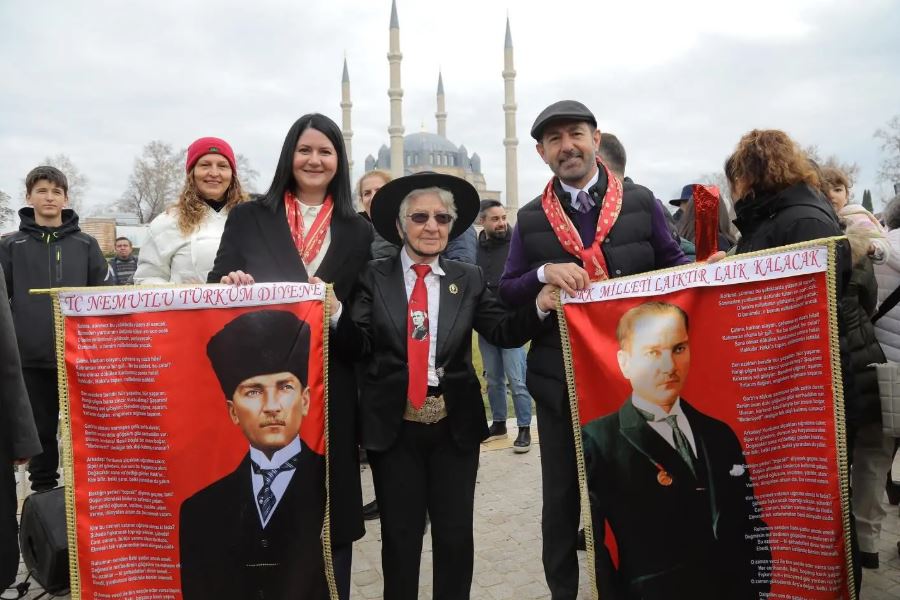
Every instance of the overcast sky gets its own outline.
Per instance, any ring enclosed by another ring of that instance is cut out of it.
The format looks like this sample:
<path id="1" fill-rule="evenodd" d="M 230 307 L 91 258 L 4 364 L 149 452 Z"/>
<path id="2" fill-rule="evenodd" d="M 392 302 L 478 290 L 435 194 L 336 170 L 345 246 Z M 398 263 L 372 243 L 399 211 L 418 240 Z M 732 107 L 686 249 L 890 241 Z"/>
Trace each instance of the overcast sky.
<path id="1" fill-rule="evenodd" d="M 900 12 L 896 1 L 759 0 L 737 3 L 718 0 L 525 2 L 398 0 L 404 96 L 403 116 L 406 133 L 435 130 L 435 93 L 439 67 L 444 75 L 449 140 L 479 154 L 489 189 L 504 189 L 503 49 L 506 15 L 510 18 L 515 52 L 520 203 L 537 195 L 551 173 L 537 155 L 528 132 L 535 116 L 549 103 L 566 97 L 581 100 L 595 112 L 601 130 L 617 133 L 629 153 L 627 173 L 665 198 L 704 173 L 717 171 L 742 134 L 753 128 L 782 128 L 803 144 L 816 144 L 823 155 L 835 154 L 862 167 L 856 190 L 871 188 L 877 205 L 889 188 L 876 182 L 881 153 L 872 133 L 900 111 Z M 158 138 L 182 149 L 199 136 L 222 136 L 261 173 L 257 188 L 267 189 L 286 130 L 299 115 L 317 110 L 340 122 L 340 83 L 343 57 L 348 59 L 352 91 L 355 175 L 361 175 L 364 158 L 389 140 L 388 62 L 389 0 L 308 2 L 296 0 L 138 1 L 125 2 L 0 0 L 0 188 L 18 198 L 25 173 L 48 155 L 66 153 L 91 181 L 87 203 L 111 204 L 124 192 L 133 162 L 145 144 Z"/>

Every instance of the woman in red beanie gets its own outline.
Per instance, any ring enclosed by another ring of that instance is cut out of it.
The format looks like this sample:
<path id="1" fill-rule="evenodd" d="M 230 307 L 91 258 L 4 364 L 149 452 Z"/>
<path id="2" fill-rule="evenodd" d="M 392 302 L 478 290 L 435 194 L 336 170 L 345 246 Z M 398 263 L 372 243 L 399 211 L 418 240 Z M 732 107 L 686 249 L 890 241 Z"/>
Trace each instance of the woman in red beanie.
<path id="1" fill-rule="evenodd" d="M 373 233 L 372 225 L 353 210 L 348 160 L 340 128 L 326 116 L 314 113 L 299 118 L 287 132 L 272 182 L 266 195 L 236 208 L 228 218 L 214 266 L 207 279 L 209 283 L 244 284 L 285 281 L 306 282 L 313 276 L 334 285 L 334 294 L 344 303 L 351 297 L 360 272 L 369 260 Z M 353 365 L 341 361 L 332 353 L 329 362 L 329 472 L 332 557 L 339 600 L 349 599 L 352 543 L 364 535 L 356 430 L 357 388 Z"/>
<path id="2" fill-rule="evenodd" d="M 244 201 L 245 197 L 238 177 L 234 152 L 228 143 L 219 138 L 205 137 L 193 142 L 188 149 L 186 163 L 186 180 L 177 203 L 151 221 L 149 236 L 141 250 L 134 280 L 136 284 L 174 283 L 204 283 L 213 264 L 228 214 L 233 207 Z"/>

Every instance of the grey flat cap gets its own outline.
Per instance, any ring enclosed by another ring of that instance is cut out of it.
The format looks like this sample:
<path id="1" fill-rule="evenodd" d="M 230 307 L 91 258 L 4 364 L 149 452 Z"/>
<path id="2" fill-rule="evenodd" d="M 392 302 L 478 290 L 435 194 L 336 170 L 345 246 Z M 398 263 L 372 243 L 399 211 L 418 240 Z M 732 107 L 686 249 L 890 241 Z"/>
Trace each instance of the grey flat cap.
<path id="1" fill-rule="evenodd" d="M 579 121 L 584 121 L 589 123 L 596 128 L 597 122 L 592 112 L 584 105 L 578 101 L 570 100 L 563 100 L 552 104 L 543 110 L 536 119 L 531 129 L 531 136 L 540 143 L 544 127 L 552 121 L 562 120 Z"/>

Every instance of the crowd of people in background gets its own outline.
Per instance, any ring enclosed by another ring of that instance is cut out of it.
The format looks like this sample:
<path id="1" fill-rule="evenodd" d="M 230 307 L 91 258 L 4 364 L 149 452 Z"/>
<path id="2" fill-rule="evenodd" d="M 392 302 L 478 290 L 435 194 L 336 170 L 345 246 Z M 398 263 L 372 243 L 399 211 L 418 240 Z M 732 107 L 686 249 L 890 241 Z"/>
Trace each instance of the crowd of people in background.
<path id="1" fill-rule="evenodd" d="M 507 438 L 507 399 L 511 394 L 517 428 L 512 447 L 516 453 L 529 452 L 533 409 L 541 434 L 543 566 L 554 600 L 577 598 L 580 500 L 572 424 L 556 314 L 545 310 L 547 289 L 575 292 L 597 278 L 554 234 L 547 205 L 575 224 L 570 246 L 598 253 L 610 278 L 688 264 L 695 254 L 695 183 L 684 184 L 680 197 L 664 201 L 626 174 L 626 148 L 616 136 L 599 130 L 593 113 L 577 101 L 561 101 L 546 107 L 530 129 L 539 153 L 552 172 L 546 187 L 518 211 L 514 228 L 502 203 L 485 199 L 473 208 L 463 202 L 470 190 L 459 184 L 455 206 L 439 192 L 455 185 L 446 175 L 412 175 L 394 180 L 384 171 L 367 172 L 352 186 L 341 128 L 323 114 L 305 114 L 287 130 L 269 190 L 251 199 L 243 190 L 232 146 L 218 137 L 199 138 L 188 148 L 182 193 L 152 224 L 137 257 L 128 238 L 115 239 L 115 255 L 107 262 L 96 240 L 78 229 L 78 216 L 67 206 L 67 176 L 53 167 L 38 166 L 25 177 L 27 206 L 19 211 L 20 230 L 0 241 L 0 359 L 2 384 L 0 456 L 5 473 L 0 480 L 0 588 L 13 581 L 18 561 L 15 484 L 10 466 L 27 463 L 33 492 L 58 486 L 58 378 L 50 296 L 29 294 L 29 289 L 134 284 L 246 284 L 281 281 L 333 283 L 342 322 L 380 318 L 369 302 L 362 313 L 357 298 L 381 286 L 382 265 L 431 264 L 425 283 L 450 271 L 484 283 L 475 303 L 484 314 L 466 315 L 469 336 L 474 328 L 484 367 L 490 422 L 459 424 L 453 410 L 484 415 L 483 398 L 466 396 L 464 404 L 441 406 L 452 428 L 427 444 L 378 421 L 370 396 L 379 383 L 363 365 L 368 356 L 336 351 L 329 358 L 329 401 L 340 407 L 329 422 L 332 549 L 339 597 L 349 599 L 353 542 L 365 535 L 363 518 L 382 518 L 385 598 L 415 598 L 426 512 L 433 524 L 435 587 L 444 586 L 446 598 L 468 598 L 472 575 L 472 512 L 478 442 Z M 900 284 L 900 196 L 878 216 L 850 201 L 852 181 L 837 168 L 819 168 L 784 131 L 755 129 L 743 136 L 723 165 L 733 203 L 721 198 L 716 229 L 718 251 L 741 254 L 822 238 L 846 235 L 838 260 L 839 342 L 852 482 L 854 566 L 858 586 L 862 567 L 877 568 L 885 483 L 892 502 L 900 501 L 900 491 L 891 486 L 890 468 L 898 442 L 882 435 L 877 382 L 871 363 L 900 362 L 900 305 L 876 316 L 878 307 Z M 428 490 L 430 469 L 451 468 L 461 485 L 443 490 L 459 503 L 415 501 L 396 495 L 397 471 L 414 453 L 428 453 L 425 468 L 406 484 Z M 359 475 L 361 448 L 367 450 L 375 475 L 376 500 L 364 506 Z M 342 324 L 338 329 L 373 352 L 391 352 L 387 342 Z M 428 398 L 442 398 L 450 386 L 436 374 L 431 356 L 427 385 Z M 532 338 L 528 356 L 518 336 L 502 334 L 513 314 Z M 612 206 L 620 206 L 614 236 L 605 239 L 599 224 Z M 464 342 L 460 342 L 457 369 L 472 360 Z M 423 247 L 443 240 L 439 259 Z M 412 303 L 416 278 L 407 281 L 406 300 Z M 469 223 L 455 213 L 473 209 Z M 418 422 L 404 412 L 404 422 Z"/>

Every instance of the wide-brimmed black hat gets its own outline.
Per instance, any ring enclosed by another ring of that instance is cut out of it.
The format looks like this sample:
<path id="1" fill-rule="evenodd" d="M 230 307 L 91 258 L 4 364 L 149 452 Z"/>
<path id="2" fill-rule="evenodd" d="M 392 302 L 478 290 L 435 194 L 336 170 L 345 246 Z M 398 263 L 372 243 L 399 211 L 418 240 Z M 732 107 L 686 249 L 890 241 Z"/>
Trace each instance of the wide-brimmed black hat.
<path id="1" fill-rule="evenodd" d="M 456 238 L 468 229 L 478 215 L 480 204 L 478 193 L 474 186 L 464 179 L 451 175 L 427 171 L 425 171 L 395 179 L 385 184 L 373 197 L 370 207 L 372 222 L 377 232 L 386 240 L 396 245 L 402 245 L 402 240 L 396 226 L 400 204 L 405 197 L 414 190 L 435 187 L 441 188 L 448 191 L 453 195 L 457 216 L 449 233 L 449 240 Z"/>

